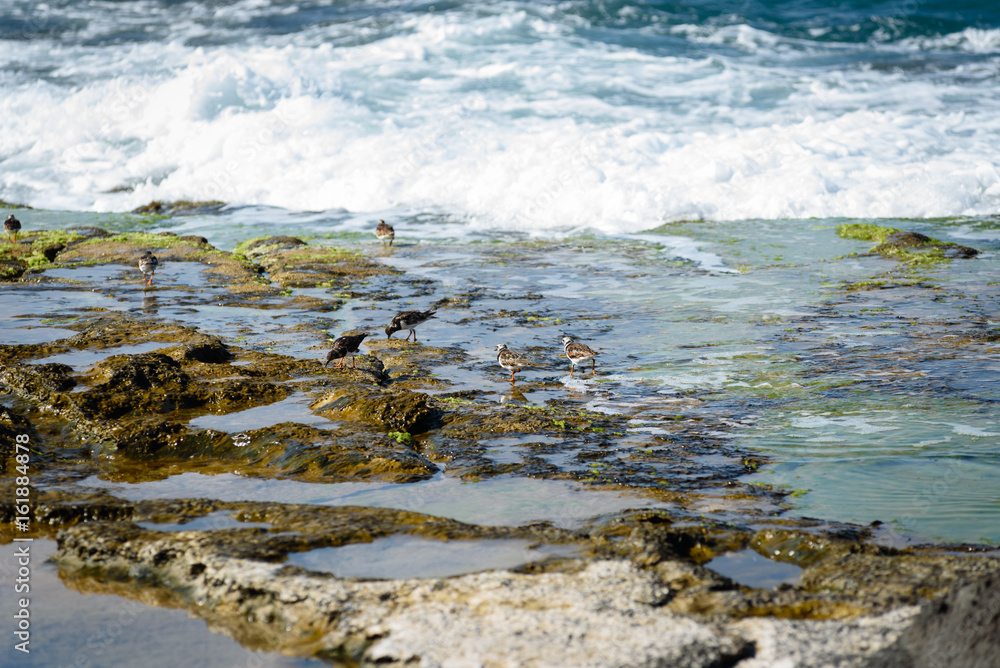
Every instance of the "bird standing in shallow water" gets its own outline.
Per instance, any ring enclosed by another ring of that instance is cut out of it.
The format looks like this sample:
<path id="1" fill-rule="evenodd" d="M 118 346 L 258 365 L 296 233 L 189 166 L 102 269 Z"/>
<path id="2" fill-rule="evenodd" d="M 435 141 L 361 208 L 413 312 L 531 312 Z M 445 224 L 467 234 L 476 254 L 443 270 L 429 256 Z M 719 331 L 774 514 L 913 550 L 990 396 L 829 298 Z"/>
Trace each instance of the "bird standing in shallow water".
<path id="1" fill-rule="evenodd" d="M 341 360 L 336 366 L 336 368 L 341 368 L 345 357 L 349 354 L 357 353 L 363 340 L 369 335 L 366 333 L 352 335 L 345 335 L 335 340 L 332 348 L 327 355 L 324 366 L 328 366 L 335 358 Z M 356 368 L 354 355 L 352 355 L 352 368 Z"/>
<path id="2" fill-rule="evenodd" d="M 580 363 L 584 363 L 587 361 L 592 361 L 592 369 L 596 374 L 596 362 L 594 359 L 599 353 L 584 344 L 576 342 L 570 337 L 564 336 L 562 339 L 564 346 L 564 351 L 567 357 L 572 362 L 571 375 L 575 370 L 575 366 Z"/>
<path id="3" fill-rule="evenodd" d="M 153 255 L 151 251 L 147 250 L 139 259 L 138 266 L 143 275 L 145 285 L 151 285 L 154 274 L 159 262 L 155 255 Z"/>
<path id="4" fill-rule="evenodd" d="M 17 234 L 21 229 L 21 222 L 12 214 L 10 214 L 4 223 L 4 228 L 10 238 L 11 243 L 16 243 L 16 238 Z"/>
<path id="5" fill-rule="evenodd" d="M 393 226 L 380 219 L 377 226 L 375 234 L 383 243 L 384 248 L 387 239 L 390 247 L 392 245 L 394 238 L 394 230 Z"/>
<path id="6" fill-rule="evenodd" d="M 496 348 L 498 364 L 503 368 L 511 371 L 510 383 L 514 383 L 514 374 L 526 368 L 532 368 L 537 366 L 526 357 L 520 353 L 508 348 L 506 344 L 500 343 Z"/>
<path id="7" fill-rule="evenodd" d="M 385 329 L 386 337 L 391 338 L 394 333 L 405 328 L 409 330 L 406 340 L 412 335 L 415 343 L 417 341 L 416 337 L 415 328 L 435 316 L 436 311 L 430 310 L 422 312 L 415 310 L 401 312 L 394 316 L 389 324 Z"/>

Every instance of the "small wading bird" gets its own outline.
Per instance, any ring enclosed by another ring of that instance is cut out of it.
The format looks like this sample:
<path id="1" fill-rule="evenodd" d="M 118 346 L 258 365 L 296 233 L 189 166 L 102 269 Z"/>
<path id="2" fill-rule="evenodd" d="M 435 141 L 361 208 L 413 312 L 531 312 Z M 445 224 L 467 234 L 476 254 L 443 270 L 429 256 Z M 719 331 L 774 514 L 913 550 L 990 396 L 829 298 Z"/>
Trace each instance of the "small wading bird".
<path id="1" fill-rule="evenodd" d="M 511 371 L 510 383 L 514 383 L 514 374 L 526 368 L 533 368 L 537 366 L 520 353 L 508 348 L 506 345 L 501 343 L 496 348 L 498 364 L 503 368 Z"/>
<path id="2" fill-rule="evenodd" d="M 390 247 L 392 245 L 394 238 L 394 230 L 393 226 L 380 219 L 377 226 L 375 233 L 378 239 L 380 239 L 383 243 L 384 248 L 386 244 L 387 239 Z"/>
<path id="3" fill-rule="evenodd" d="M 592 361 L 592 369 L 596 374 L 596 360 L 593 359 L 600 354 L 586 345 L 575 341 L 571 337 L 565 336 L 562 339 L 564 346 L 564 351 L 567 357 L 572 362 L 571 375 L 575 370 L 576 365 L 588 361 Z"/>
<path id="4" fill-rule="evenodd" d="M 21 222 L 11 213 L 4 222 L 4 228 L 8 235 L 11 243 L 16 243 L 16 238 L 17 234 L 21 229 Z"/>
<path id="5" fill-rule="evenodd" d="M 389 324 L 385 329 L 387 338 L 391 338 L 394 333 L 406 328 L 410 331 L 406 338 L 407 342 L 412 334 L 414 342 L 417 342 L 415 328 L 435 316 L 436 311 L 430 310 L 422 312 L 415 310 L 401 312 L 394 316 Z"/>
<path id="6" fill-rule="evenodd" d="M 158 259 L 153 255 L 151 251 L 147 250 L 139 259 L 138 266 L 142 274 L 146 285 L 151 285 L 155 271 L 159 263 Z"/>
<path id="7" fill-rule="evenodd" d="M 362 342 L 368 335 L 366 332 L 361 334 L 349 335 L 342 336 L 335 340 L 332 348 L 327 355 L 324 366 L 328 366 L 334 359 L 341 359 L 335 367 L 340 369 L 347 354 L 352 354 L 352 364 L 351 368 L 355 368 L 355 359 L 352 353 L 357 353 Z"/>

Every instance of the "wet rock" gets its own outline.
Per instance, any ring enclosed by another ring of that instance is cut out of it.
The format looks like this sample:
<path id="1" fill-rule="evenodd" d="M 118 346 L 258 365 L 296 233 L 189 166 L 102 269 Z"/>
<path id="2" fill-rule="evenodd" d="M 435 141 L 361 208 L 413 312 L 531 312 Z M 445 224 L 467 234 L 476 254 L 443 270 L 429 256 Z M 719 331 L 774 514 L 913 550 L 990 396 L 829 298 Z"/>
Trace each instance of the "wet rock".
<path id="1" fill-rule="evenodd" d="M 698 564 L 706 562 L 722 552 L 742 548 L 746 540 L 746 533 L 729 531 L 713 532 L 702 526 L 673 527 L 674 520 L 664 513 L 645 511 L 627 517 L 608 526 L 602 533 L 610 537 L 623 528 L 628 528 L 628 534 L 609 544 L 615 554 L 632 559 L 643 566 L 654 566 L 665 560 L 678 559 L 687 560 Z"/>
<path id="2" fill-rule="evenodd" d="M 48 245 L 41 248 L 40 252 L 48 262 L 54 262 L 59 253 L 66 248 L 65 244 L 58 243 L 56 244 Z"/>
<path id="3" fill-rule="evenodd" d="M 135 460 L 146 460 L 156 456 L 162 456 L 166 450 L 166 456 L 182 458 L 190 457 L 193 446 L 185 442 L 188 436 L 188 429 L 183 425 L 175 423 L 154 416 L 145 418 L 139 421 L 115 422 L 104 427 L 92 428 L 90 432 L 103 439 L 107 439 L 113 447 L 106 449 L 106 454 L 123 455 Z"/>
<path id="4" fill-rule="evenodd" d="M 257 405 L 265 405 L 285 399 L 290 393 L 289 389 L 265 381 L 242 379 L 230 379 L 207 386 L 208 392 L 204 399 L 204 404 L 210 406 L 213 410 L 224 413 L 233 412 Z"/>
<path id="5" fill-rule="evenodd" d="M 30 424 L 4 406 L 0 405 L 0 475 L 15 475 L 19 463 L 15 460 L 16 451 L 16 436 L 29 433 Z"/>
<path id="6" fill-rule="evenodd" d="M 104 238 L 112 236 L 110 232 L 98 227 L 82 226 L 67 228 L 67 231 L 74 232 L 82 237 L 87 239 L 96 238 Z"/>
<path id="7" fill-rule="evenodd" d="M 418 434 L 426 431 L 440 420 L 439 412 L 430 404 L 430 398 L 426 394 L 403 390 L 384 391 L 373 388 L 355 387 L 335 390 L 310 405 L 311 410 L 335 419 L 357 420 L 378 426 L 388 431 Z"/>
<path id="8" fill-rule="evenodd" d="M 341 248 L 304 245 L 303 240 L 293 237 L 266 237 L 249 241 L 236 247 L 233 252 L 254 259 L 268 273 L 270 280 L 283 288 L 330 287 L 348 289 L 359 280 L 381 275 L 397 275 L 401 272 L 378 263 L 360 253 Z"/>
<path id="9" fill-rule="evenodd" d="M 179 363 L 170 357 L 161 353 L 152 352 L 132 355 L 127 354 L 109 356 L 97 364 L 92 372 L 92 376 L 106 389 L 144 390 L 158 388 L 181 389 L 190 382 L 190 378 L 181 370 Z"/>
<path id="10" fill-rule="evenodd" d="M 243 242 L 236 247 L 235 252 L 252 259 L 272 253 L 288 250 L 307 245 L 305 241 L 297 237 L 282 235 L 262 237 Z"/>
<path id="11" fill-rule="evenodd" d="M 903 251 L 918 253 L 936 252 L 945 258 L 954 258 L 965 259 L 973 257 L 979 254 L 978 250 L 966 246 L 938 241 L 920 233 L 898 230 L 886 236 L 883 242 L 874 248 L 871 252 L 887 255 L 896 255 Z"/>
<path id="12" fill-rule="evenodd" d="M 837 228 L 837 234 L 841 237 L 875 242 L 878 244 L 870 252 L 908 262 L 914 262 L 918 260 L 922 263 L 932 262 L 936 259 L 971 258 L 979 254 L 979 250 L 948 242 L 943 242 L 919 233 L 866 223 L 843 224 Z"/>
<path id="13" fill-rule="evenodd" d="M 76 232 L 61 230 L 29 230 L 23 234 L 16 244 L 5 244 L 0 247 L 0 280 L 16 280 L 34 275 L 42 271 L 53 263 L 62 251 L 80 241 L 83 237 Z"/>
<path id="14" fill-rule="evenodd" d="M 271 474 L 277 473 L 303 480 L 326 482 L 354 480 L 375 480 L 402 483 L 426 479 L 439 470 L 435 465 L 412 450 L 386 437 L 379 438 L 368 432 L 355 432 L 349 429 L 330 431 L 293 423 L 282 423 L 268 427 L 243 432 L 247 440 L 238 444 L 228 439 L 210 453 L 215 458 L 236 460 Z"/>
<path id="15" fill-rule="evenodd" d="M 42 487 L 33 489 L 31 508 L 32 524 L 36 535 L 53 535 L 57 529 L 75 525 L 81 522 L 104 520 L 116 521 L 131 518 L 134 513 L 134 506 L 129 502 L 113 497 L 105 492 L 73 485 L 67 485 L 58 490 Z M 0 523 L 5 524 L 13 523 L 17 511 L 13 503 L 0 503 Z M 14 499 L 17 485 L 14 479 L 0 481 L 0 492 L 8 499 Z"/>
<path id="16" fill-rule="evenodd" d="M 27 262 L 18 258 L 0 258 L 0 281 L 11 281 L 19 279 L 27 270 L 28 266 Z"/>
<path id="17" fill-rule="evenodd" d="M 93 418 L 120 418 L 135 411 L 163 413 L 200 404 L 196 392 L 191 391 L 192 381 L 175 360 L 161 353 L 144 353 L 136 355 L 114 355 L 98 363 L 88 375 L 95 387 L 74 396 L 73 400 L 80 409 Z"/>
<path id="18" fill-rule="evenodd" d="M 131 213 L 144 214 L 150 214 L 163 216 L 184 215 L 198 215 L 217 212 L 225 206 L 225 202 L 213 200 L 205 201 L 197 201 L 181 200 L 166 202 L 154 200 L 144 205 L 136 208 Z"/>
<path id="19" fill-rule="evenodd" d="M 778 561 L 784 561 L 806 567 L 819 562 L 823 559 L 846 550 L 843 543 L 834 541 L 820 535 L 791 530 L 777 530 L 767 529 L 755 534 L 750 544 L 758 553 Z"/>
<path id="20" fill-rule="evenodd" d="M 179 362 L 199 362 L 207 364 L 222 364 L 230 361 L 235 357 L 226 344 L 216 337 L 205 337 L 201 340 L 188 343 L 176 349 L 165 351 L 167 355 Z"/>
<path id="21" fill-rule="evenodd" d="M 813 591 L 852 593 L 865 592 L 865 600 L 870 605 L 892 605 L 920 603 L 927 598 L 942 596 L 960 581 L 1000 575 L 1000 559 L 977 559 L 955 554 L 938 554 L 914 551 L 899 552 L 864 544 L 854 544 L 840 554 L 823 560 L 806 569 L 802 574 L 801 587 Z"/>
<path id="22" fill-rule="evenodd" d="M 0 370 L 0 384 L 8 386 L 25 395 L 38 398 L 47 397 L 54 393 L 64 392 L 73 388 L 78 382 L 71 377 L 73 370 L 69 365 L 54 363 L 8 366 Z"/>

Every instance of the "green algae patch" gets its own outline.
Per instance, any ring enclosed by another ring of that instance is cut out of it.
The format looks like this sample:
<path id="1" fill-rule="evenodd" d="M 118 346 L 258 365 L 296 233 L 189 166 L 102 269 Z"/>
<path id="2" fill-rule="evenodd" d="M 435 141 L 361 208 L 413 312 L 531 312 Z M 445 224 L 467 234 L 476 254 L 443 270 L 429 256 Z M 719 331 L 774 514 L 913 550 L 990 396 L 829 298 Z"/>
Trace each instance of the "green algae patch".
<path id="1" fill-rule="evenodd" d="M 886 259 L 894 260 L 899 264 L 894 268 L 866 280 L 844 282 L 840 287 L 848 291 L 881 289 L 900 287 L 920 287 L 933 285 L 930 279 L 922 273 L 955 259 L 966 259 L 975 257 L 980 251 L 970 247 L 934 239 L 922 234 L 868 223 L 841 224 L 837 229 L 837 234 L 843 238 L 854 239 L 877 243 L 867 254 L 880 256 Z"/>
<path id="2" fill-rule="evenodd" d="M 246 258 L 251 260 L 277 252 L 292 249 L 306 244 L 306 242 L 297 237 L 282 235 L 277 236 L 268 236 L 256 237 L 245 240 L 236 245 L 232 251 L 234 255 Z"/>
<path id="3" fill-rule="evenodd" d="M 60 253 L 70 245 L 84 238 L 79 232 L 63 230 L 39 230 L 41 231 L 24 233 L 17 244 L 3 244 L 0 248 L 0 280 L 15 280 L 31 270 L 48 268 L 53 265 Z"/>
<path id="4" fill-rule="evenodd" d="M 843 238 L 871 241 L 878 244 L 869 251 L 898 261 L 911 267 L 926 267 L 954 259 L 964 259 L 973 257 L 979 254 L 979 250 L 950 242 L 944 242 L 918 233 L 866 223 L 843 224 L 837 228 L 837 234 Z"/>
<path id="5" fill-rule="evenodd" d="M 870 223 L 853 223 L 849 224 L 842 224 L 836 228 L 836 234 L 842 238 L 867 241 L 882 244 L 889 235 L 902 231 L 895 228 L 881 226 Z"/>
<path id="6" fill-rule="evenodd" d="M 252 239 L 242 243 L 234 249 L 234 254 L 251 259 L 267 273 L 271 281 L 282 288 L 305 288 L 320 287 L 336 289 L 350 293 L 352 287 L 361 281 L 380 275 L 398 275 L 402 272 L 385 266 L 358 252 L 339 247 L 310 245 L 296 237 L 277 236 Z"/>

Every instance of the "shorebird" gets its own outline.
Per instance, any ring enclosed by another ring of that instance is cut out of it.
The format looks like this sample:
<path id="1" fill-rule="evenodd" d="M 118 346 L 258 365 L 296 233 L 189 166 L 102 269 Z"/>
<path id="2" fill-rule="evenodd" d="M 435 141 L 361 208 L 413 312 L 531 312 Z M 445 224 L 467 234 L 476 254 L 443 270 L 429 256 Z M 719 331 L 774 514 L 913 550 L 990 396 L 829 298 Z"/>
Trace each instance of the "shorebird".
<path id="1" fill-rule="evenodd" d="M 387 239 L 390 247 L 392 245 L 394 238 L 394 230 L 393 226 L 380 219 L 375 232 L 376 235 L 383 243 L 384 248 Z"/>
<path id="2" fill-rule="evenodd" d="M 352 354 L 352 368 L 356 368 L 353 353 L 358 352 L 360 346 L 363 341 L 368 335 L 366 332 L 361 334 L 349 335 L 342 336 L 335 340 L 332 348 L 327 355 L 324 366 L 328 366 L 333 360 L 338 359 L 342 360 L 335 366 L 340 369 L 347 354 Z"/>
<path id="3" fill-rule="evenodd" d="M 11 243 L 16 243 L 16 238 L 17 234 L 21 229 L 21 222 L 12 214 L 10 214 L 4 223 L 4 228 L 10 238 Z"/>
<path id="4" fill-rule="evenodd" d="M 537 366 L 526 357 L 520 353 L 508 348 L 506 344 L 500 343 L 496 348 L 498 364 L 503 368 L 511 371 L 510 382 L 514 383 L 514 374 L 526 368 L 531 368 Z"/>
<path id="5" fill-rule="evenodd" d="M 575 366 L 580 363 L 584 363 L 587 361 L 592 361 L 592 369 L 596 374 L 596 361 L 593 359 L 600 354 L 586 345 L 575 341 L 571 337 L 565 336 L 562 339 L 564 346 L 564 350 L 565 354 L 572 364 L 571 375 L 575 370 Z"/>
<path id="6" fill-rule="evenodd" d="M 389 324 L 385 329 L 386 337 L 391 338 L 394 333 L 403 329 L 408 329 L 409 333 L 406 339 L 408 341 L 412 334 L 415 343 L 417 341 L 416 337 L 415 328 L 435 316 L 436 311 L 432 310 L 424 311 L 411 310 L 401 312 L 394 316 Z"/>
<path id="7" fill-rule="evenodd" d="M 155 255 L 153 255 L 151 251 L 147 250 L 139 259 L 138 266 L 143 275 L 144 283 L 147 285 L 151 285 L 154 274 L 159 262 Z"/>

